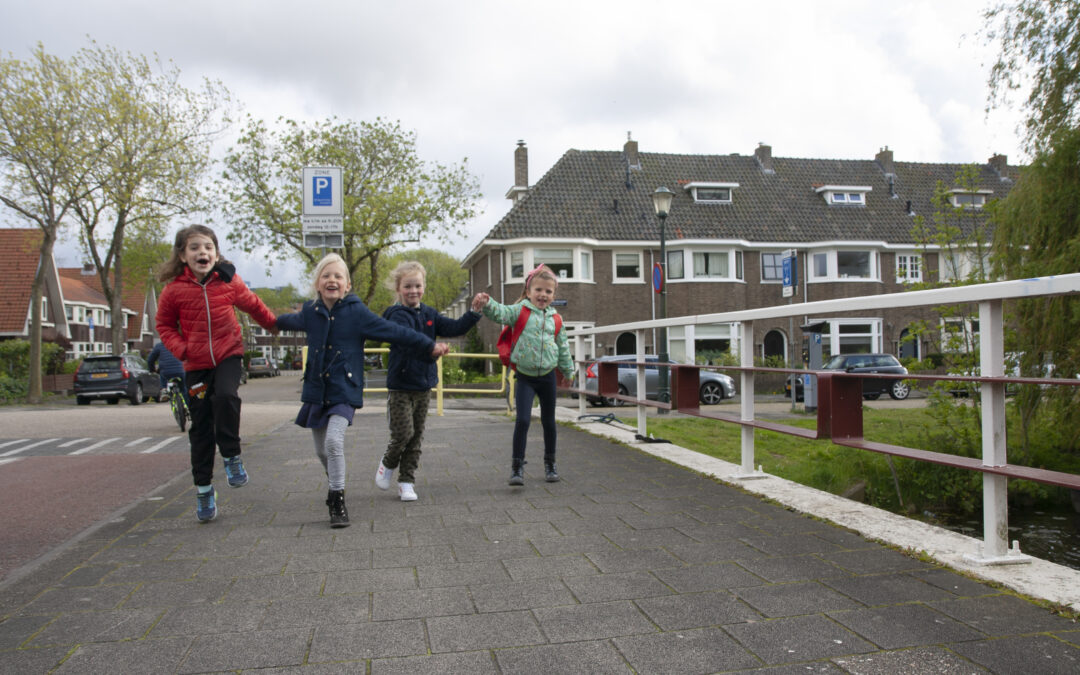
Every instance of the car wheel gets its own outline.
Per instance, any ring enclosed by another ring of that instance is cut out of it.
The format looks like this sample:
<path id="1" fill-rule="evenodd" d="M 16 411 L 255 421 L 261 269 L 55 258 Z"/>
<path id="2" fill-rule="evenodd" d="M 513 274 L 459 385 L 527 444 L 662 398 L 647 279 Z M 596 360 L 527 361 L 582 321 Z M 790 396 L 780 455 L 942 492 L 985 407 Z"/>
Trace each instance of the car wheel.
<path id="1" fill-rule="evenodd" d="M 901 380 L 897 380 L 892 385 L 889 391 L 890 397 L 895 400 L 903 400 L 907 398 L 910 393 L 910 388 L 908 384 Z"/>
<path id="2" fill-rule="evenodd" d="M 82 396 L 77 396 L 76 401 L 77 405 L 90 405 L 90 399 Z"/>
<path id="3" fill-rule="evenodd" d="M 614 398 L 604 398 L 604 404 L 608 406 L 622 407 L 627 403 L 620 399 Z M 625 386 L 619 384 L 618 394 L 624 396 L 628 395 L 628 391 Z"/>
<path id="4" fill-rule="evenodd" d="M 707 382 L 701 385 L 699 392 L 699 396 L 700 402 L 709 405 L 719 404 L 724 398 L 724 393 L 721 385 L 714 382 Z"/>
<path id="5" fill-rule="evenodd" d="M 129 400 L 132 405 L 140 405 L 143 401 L 143 391 L 141 383 L 138 383 L 133 394 Z"/>
<path id="6" fill-rule="evenodd" d="M 880 397 L 880 392 L 877 393 L 863 394 L 864 399 L 869 400 L 878 400 Z"/>

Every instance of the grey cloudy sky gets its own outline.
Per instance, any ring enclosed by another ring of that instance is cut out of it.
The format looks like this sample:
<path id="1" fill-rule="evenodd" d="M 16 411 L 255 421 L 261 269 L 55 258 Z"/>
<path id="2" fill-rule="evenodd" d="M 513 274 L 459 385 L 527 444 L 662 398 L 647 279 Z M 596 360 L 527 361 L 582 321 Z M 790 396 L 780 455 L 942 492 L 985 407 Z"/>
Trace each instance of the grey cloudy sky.
<path id="1" fill-rule="evenodd" d="M 1015 113 L 985 113 L 987 68 L 995 53 L 978 36 L 986 0 L 794 1 L 731 2 L 615 0 L 549 0 L 545 2 L 401 0 L 384 1 L 196 0 L 151 3 L 144 0 L 0 1 L 0 50 L 25 59 L 38 41 L 51 53 L 69 55 L 92 39 L 125 50 L 173 60 L 193 87 L 202 76 L 223 81 L 247 113 L 266 119 L 389 118 L 416 132 L 422 159 L 456 164 L 466 157 L 484 192 L 483 213 L 468 226 L 468 235 L 448 249 L 460 258 L 473 249 L 510 206 L 504 195 L 513 182 L 512 153 L 519 138 L 529 144 L 530 182 L 536 182 L 567 149 L 620 150 L 629 130 L 644 152 L 748 154 L 762 141 L 779 157 L 870 158 L 884 145 L 893 148 L 897 161 L 958 162 L 984 161 L 996 152 L 1021 163 Z M 268 280 L 262 263 L 248 260 L 240 269 L 256 285 L 297 281 L 288 266 L 275 265 Z"/>

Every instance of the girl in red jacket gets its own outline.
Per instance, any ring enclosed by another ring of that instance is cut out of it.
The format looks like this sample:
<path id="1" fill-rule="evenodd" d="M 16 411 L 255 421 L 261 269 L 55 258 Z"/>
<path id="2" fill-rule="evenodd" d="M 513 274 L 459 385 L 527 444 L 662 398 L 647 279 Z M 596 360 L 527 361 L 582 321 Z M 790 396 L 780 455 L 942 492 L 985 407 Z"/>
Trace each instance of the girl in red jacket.
<path id="1" fill-rule="evenodd" d="M 247 313 L 264 328 L 276 334 L 276 317 L 244 283 L 233 266 L 220 256 L 217 238 L 212 229 L 203 225 L 190 225 L 177 233 L 170 259 L 165 264 L 159 277 L 166 284 L 159 299 L 155 326 L 166 347 L 184 363 L 189 389 L 192 422 L 189 432 L 192 471 L 197 492 L 197 518 L 204 523 L 216 517 L 216 495 L 212 483 L 216 447 L 221 451 L 229 486 L 240 487 L 249 482 L 241 458 L 239 427 L 241 402 L 238 395 L 244 347 L 241 329 L 234 312 L 234 306 Z"/>

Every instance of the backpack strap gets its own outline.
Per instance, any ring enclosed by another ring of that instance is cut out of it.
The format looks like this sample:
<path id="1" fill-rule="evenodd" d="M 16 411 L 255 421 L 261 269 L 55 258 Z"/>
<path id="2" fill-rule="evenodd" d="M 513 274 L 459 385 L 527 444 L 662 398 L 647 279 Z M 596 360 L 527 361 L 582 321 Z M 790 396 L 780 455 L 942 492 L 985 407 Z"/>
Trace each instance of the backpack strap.
<path id="1" fill-rule="evenodd" d="M 555 335 L 558 335 L 562 328 L 562 318 L 560 314 L 556 313 L 554 316 L 555 330 Z"/>
<path id="2" fill-rule="evenodd" d="M 511 333 L 510 347 L 512 352 L 519 338 L 521 333 L 524 329 L 531 313 L 531 310 L 523 305 L 516 320 Z"/>

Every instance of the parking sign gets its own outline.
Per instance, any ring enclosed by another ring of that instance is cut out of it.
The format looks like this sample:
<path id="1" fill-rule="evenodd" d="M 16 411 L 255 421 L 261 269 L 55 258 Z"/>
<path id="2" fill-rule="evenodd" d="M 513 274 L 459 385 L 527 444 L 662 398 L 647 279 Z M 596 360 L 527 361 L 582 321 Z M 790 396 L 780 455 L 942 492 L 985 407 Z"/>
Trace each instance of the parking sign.
<path id="1" fill-rule="evenodd" d="M 316 175 L 311 177 L 312 183 L 312 206 L 324 206 L 328 207 L 333 206 L 333 177 L 329 175 Z"/>
<path id="2" fill-rule="evenodd" d="M 311 248 L 340 248 L 343 244 L 343 222 L 342 167 L 304 167 L 302 171 L 303 201 L 301 218 L 304 246 Z"/>

